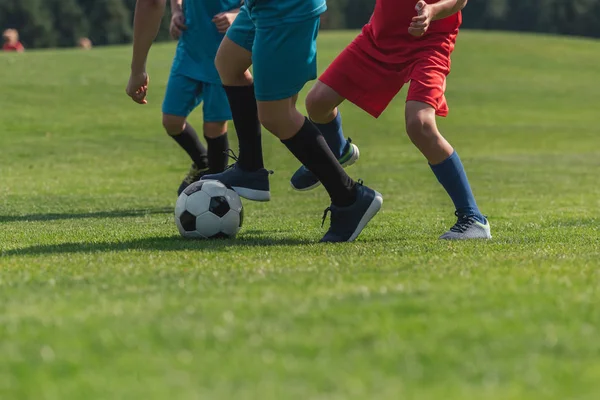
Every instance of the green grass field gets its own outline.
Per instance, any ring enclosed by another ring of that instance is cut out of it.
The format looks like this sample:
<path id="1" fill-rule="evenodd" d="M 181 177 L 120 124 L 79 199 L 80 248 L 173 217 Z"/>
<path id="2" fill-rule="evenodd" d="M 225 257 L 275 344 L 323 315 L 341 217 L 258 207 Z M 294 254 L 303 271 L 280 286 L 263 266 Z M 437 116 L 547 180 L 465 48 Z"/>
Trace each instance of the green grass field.
<path id="1" fill-rule="evenodd" d="M 124 47 L 81 51 L 38 51 L 22 55 L 0 54 L 0 399 L 426 399 L 597 399 L 600 392 L 600 128 L 598 124 L 600 41 L 466 31 L 459 40 L 447 92 L 452 114 L 440 126 L 463 158 L 481 209 L 490 217 L 494 238 L 491 242 L 441 243 L 436 238 L 454 223 L 453 208 L 425 162 L 404 134 L 402 94 L 378 121 L 349 105 L 343 106 L 346 133 L 361 147 L 362 160 L 348 171 L 385 195 L 384 209 L 354 244 L 320 245 L 322 210 L 329 204 L 323 189 L 298 195 L 287 182 L 298 164 L 277 140 L 265 133 L 266 166 L 274 170 L 271 203 L 246 203 L 245 226 L 237 240 L 196 242 L 180 239 L 172 219 L 176 189 L 190 162 L 161 130 L 160 106 L 174 45 L 158 45 L 150 55 L 151 90 L 148 107 L 136 106 L 124 95 L 130 50 Z M 325 32 L 320 41 L 320 67 L 324 69 L 354 34 Z M 191 119 L 199 127 L 202 116 L 197 112 Z"/>

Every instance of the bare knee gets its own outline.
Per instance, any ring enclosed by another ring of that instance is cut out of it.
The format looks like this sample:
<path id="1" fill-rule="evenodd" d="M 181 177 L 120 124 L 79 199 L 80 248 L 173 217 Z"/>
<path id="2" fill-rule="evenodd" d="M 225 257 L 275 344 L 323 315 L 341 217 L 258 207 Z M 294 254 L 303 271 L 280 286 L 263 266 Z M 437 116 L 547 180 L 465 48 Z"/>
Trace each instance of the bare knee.
<path id="1" fill-rule="evenodd" d="M 203 131 L 204 135 L 208 138 L 214 139 L 224 135 L 227 131 L 228 124 L 226 120 L 221 122 L 205 122 L 203 127 Z"/>
<path id="2" fill-rule="evenodd" d="M 181 134 L 185 128 L 186 124 L 186 118 L 179 116 L 171 115 L 167 114 L 163 114 L 163 126 L 168 134 L 171 136 L 175 136 Z"/>
<path id="3" fill-rule="evenodd" d="M 321 123 L 328 123 L 334 118 L 336 114 L 335 112 L 337 107 L 344 99 L 332 89 L 321 82 L 319 80 L 309 93 L 306 99 L 305 104 L 309 116 L 314 122 Z"/>
<path id="4" fill-rule="evenodd" d="M 415 113 L 406 115 L 406 130 L 408 135 L 413 142 L 425 140 L 431 140 L 439 136 L 435 122 L 435 120 L 425 113 Z"/>
<path id="5" fill-rule="evenodd" d="M 291 138 L 298 132 L 305 122 L 305 117 L 297 111 L 293 102 L 293 98 L 269 102 L 258 102 L 258 108 L 259 120 L 264 127 L 280 139 L 285 140 Z"/>

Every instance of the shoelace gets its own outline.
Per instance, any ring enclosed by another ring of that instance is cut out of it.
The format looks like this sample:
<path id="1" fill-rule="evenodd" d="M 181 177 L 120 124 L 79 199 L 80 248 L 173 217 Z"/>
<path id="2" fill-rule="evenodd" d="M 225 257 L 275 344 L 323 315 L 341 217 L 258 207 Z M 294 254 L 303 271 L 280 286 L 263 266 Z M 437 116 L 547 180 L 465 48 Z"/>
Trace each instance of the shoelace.
<path id="1" fill-rule="evenodd" d="M 327 207 L 324 211 L 322 219 L 322 223 L 321 228 L 323 228 L 328 214 L 331 212 L 331 207 Z M 356 183 L 358 185 L 362 186 L 364 185 L 364 181 L 362 179 L 358 179 Z"/>
<path id="2" fill-rule="evenodd" d="M 326 221 L 327 216 L 331 211 L 331 207 L 327 207 L 324 211 L 324 213 L 322 219 L 322 223 L 321 228 L 323 228 Z"/>
<path id="3" fill-rule="evenodd" d="M 227 155 L 230 159 L 234 160 L 234 163 L 233 163 L 228 166 L 227 166 L 225 170 L 228 170 L 232 168 L 239 162 L 239 158 L 237 154 L 231 149 L 229 149 L 223 152 L 223 154 Z M 270 175 L 274 174 L 274 171 L 270 170 L 266 170 L 269 174 Z"/>
<path id="4" fill-rule="evenodd" d="M 476 222 L 476 219 L 472 216 L 459 216 L 458 212 L 455 212 L 456 217 L 457 216 L 458 220 L 454 226 L 450 229 L 450 231 L 458 233 L 463 233 Z"/>
<path id="5" fill-rule="evenodd" d="M 239 158 L 235 152 L 231 149 L 228 149 L 222 153 L 226 155 L 235 162 L 227 166 L 225 170 L 228 170 L 232 168 L 239 160 Z"/>

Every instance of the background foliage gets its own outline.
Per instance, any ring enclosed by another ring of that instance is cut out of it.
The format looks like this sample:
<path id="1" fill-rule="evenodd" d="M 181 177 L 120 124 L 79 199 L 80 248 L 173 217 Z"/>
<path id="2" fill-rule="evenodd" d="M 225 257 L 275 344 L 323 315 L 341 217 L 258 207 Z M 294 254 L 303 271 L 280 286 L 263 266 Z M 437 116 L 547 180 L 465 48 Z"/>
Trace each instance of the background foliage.
<path id="1" fill-rule="evenodd" d="M 126 43 L 131 40 L 132 34 L 131 23 L 135 0 L 1 0 L 0 5 L 0 28 L 17 28 L 26 47 L 41 47 L 74 46 L 80 37 L 89 37 L 95 45 Z M 487 0 L 485 1 L 471 1 L 465 11 L 464 28 L 525 31 L 600 37 L 600 0 Z M 329 10 L 323 21 L 323 28 L 328 29 L 357 29 L 367 22 L 376 0 L 328 0 Z M 159 40 L 168 39 L 168 18 L 165 17 Z"/>

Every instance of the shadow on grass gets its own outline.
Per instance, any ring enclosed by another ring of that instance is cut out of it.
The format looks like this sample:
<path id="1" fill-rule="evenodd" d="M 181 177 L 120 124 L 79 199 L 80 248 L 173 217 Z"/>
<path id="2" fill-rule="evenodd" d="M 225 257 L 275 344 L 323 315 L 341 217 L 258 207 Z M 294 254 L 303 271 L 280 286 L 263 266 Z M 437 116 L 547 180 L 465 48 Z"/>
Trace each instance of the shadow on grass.
<path id="1" fill-rule="evenodd" d="M 198 251 L 225 252 L 232 248 L 255 247 L 295 246 L 312 244 L 312 241 L 289 238 L 274 238 L 266 236 L 254 236 L 235 239 L 195 240 L 184 239 L 178 236 L 159 237 L 113 242 L 91 243 L 64 243 L 52 245 L 39 245 L 5 251 L 0 254 L 4 256 L 41 255 L 55 254 L 92 253 L 138 251 Z"/>
<path id="2" fill-rule="evenodd" d="M 0 215 L 0 223 L 19 222 L 27 222 L 46 221 L 80 219 L 93 219 L 116 218 L 129 218 L 142 217 L 148 215 L 168 214 L 173 213 L 173 207 L 163 207 L 165 208 L 147 209 L 121 210 L 105 211 L 82 213 L 53 213 L 41 214 L 19 215 Z"/>

